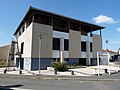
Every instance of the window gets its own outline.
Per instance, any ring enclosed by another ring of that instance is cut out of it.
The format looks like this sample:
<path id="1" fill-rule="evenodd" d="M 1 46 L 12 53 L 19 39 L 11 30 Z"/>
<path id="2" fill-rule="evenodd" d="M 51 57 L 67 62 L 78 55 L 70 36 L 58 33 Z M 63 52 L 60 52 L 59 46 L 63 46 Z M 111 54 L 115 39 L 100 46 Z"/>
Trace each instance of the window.
<path id="1" fill-rule="evenodd" d="M 19 37 L 21 35 L 21 31 L 19 31 Z"/>
<path id="2" fill-rule="evenodd" d="M 60 50 L 60 38 L 53 38 L 53 50 Z"/>
<path id="3" fill-rule="evenodd" d="M 24 42 L 22 42 L 21 45 L 21 54 L 23 54 L 24 46 Z"/>
<path id="4" fill-rule="evenodd" d="M 64 39 L 64 50 L 67 51 L 69 50 L 69 40 L 68 39 Z"/>
<path id="5" fill-rule="evenodd" d="M 86 49 L 86 42 L 83 42 L 82 40 L 81 45 L 81 51 L 84 51 L 85 53 Z"/>
<path id="6" fill-rule="evenodd" d="M 32 20 L 33 16 L 31 16 L 27 19 L 26 24 L 26 29 L 32 22 Z"/>
<path id="7" fill-rule="evenodd" d="M 53 18 L 53 28 L 55 31 L 59 31 L 68 33 L 69 32 L 68 25 L 68 21 L 63 19 L 55 18 Z"/>
<path id="8" fill-rule="evenodd" d="M 70 23 L 70 29 L 74 30 L 79 31 L 79 23 L 71 22 Z"/>
<path id="9" fill-rule="evenodd" d="M 25 31 L 25 27 L 23 25 L 22 30 L 23 33 Z"/>
<path id="10" fill-rule="evenodd" d="M 92 52 L 92 42 L 90 42 L 90 52 Z"/>
<path id="11" fill-rule="evenodd" d="M 35 14 L 35 20 L 33 20 L 37 23 L 48 25 L 51 25 L 52 23 L 52 17 L 45 15 L 39 14 Z"/>
<path id="12" fill-rule="evenodd" d="M 69 62 L 69 58 L 65 58 L 65 61 L 68 62 Z"/>

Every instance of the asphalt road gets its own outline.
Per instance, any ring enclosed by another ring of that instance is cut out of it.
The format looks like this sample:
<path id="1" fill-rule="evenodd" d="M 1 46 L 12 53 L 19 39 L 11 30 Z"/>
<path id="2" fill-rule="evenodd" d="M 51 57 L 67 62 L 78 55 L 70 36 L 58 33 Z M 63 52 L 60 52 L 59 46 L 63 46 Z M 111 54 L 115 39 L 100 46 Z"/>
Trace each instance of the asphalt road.
<path id="1" fill-rule="evenodd" d="M 39 79 L 23 78 L 18 78 L 4 77 L 0 77 L 0 90 L 120 90 L 120 81 L 113 81 L 115 80 L 111 81 L 113 80 L 109 81 L 88 81 L 72 80 L 45 80 Z"/>

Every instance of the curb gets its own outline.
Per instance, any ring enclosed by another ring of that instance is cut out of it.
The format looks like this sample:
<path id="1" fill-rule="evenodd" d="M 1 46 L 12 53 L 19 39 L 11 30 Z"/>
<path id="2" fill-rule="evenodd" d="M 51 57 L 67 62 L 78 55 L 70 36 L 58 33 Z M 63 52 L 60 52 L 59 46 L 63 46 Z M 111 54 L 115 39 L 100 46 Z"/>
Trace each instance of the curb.
<path id="1" fill-rule="evenodd" d="M 71 80 L 76 81 L 120 81 L 120 79 L 81 79 L 69 78 L 55 78 L 57 79 L 49 78 L 38 78 L 36 79 L 49 80 L 68 80 L 73 81 Z"/>
<path id="2" fill-rule="evenodd" d="M 37 77 L 33 75 L 32 76 L 26 75 L 18 75 L 4 74 L 0 74 L 0 77 L 7 78 L 23 78 L 24 79 L 25 78 L 30 79 L 43 80 L 69 80 L 73 81 L 71 80 L 76 81 L 120 81 L 120 79 L 98 79 L 91 77 L 93 78 L 82 78 L 84 77 L 74 78 L 73 77 L 71 78 L 59 76 L 59 77 L 54 76 L 56 77 L 45 76 L 41 76 Z"/>

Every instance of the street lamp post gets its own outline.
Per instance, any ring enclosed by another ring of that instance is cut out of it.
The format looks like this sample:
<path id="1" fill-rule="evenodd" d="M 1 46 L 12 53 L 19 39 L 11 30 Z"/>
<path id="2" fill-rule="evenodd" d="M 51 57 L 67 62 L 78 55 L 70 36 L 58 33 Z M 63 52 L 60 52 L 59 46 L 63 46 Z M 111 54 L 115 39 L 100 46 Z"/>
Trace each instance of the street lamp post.
<path id="1" fill-rule="evenodd" d="M 42 34 L 37 35 L 39 36 L 39 76 L 40 74 L 40 70 L 41 68 L 40 69 L 41 63 L 41 56 L 40 58 L 41 54 L 41 44 Z"/>
<path id="2" fill-rule="evenodd" d="M 108 40 L 106 40 L 106 50 L 108 50 Z"/>
<path id="3" fill-rule="evenodd" d="M 98 71 L 98 77 L 100 74 L 100 64 L 99 61 L 100 63 L 99 56 L 99 52 L 97 52 L 97 59 Z"/>
<path id="4" fill-rule="evenodd" d="M 109 72 L 109 76 L 111 74 L 110 69 L 110 63 L 109 56 L 110 58 L 109 53 L 108 51 L 107 54 L 108 62 Z"/>

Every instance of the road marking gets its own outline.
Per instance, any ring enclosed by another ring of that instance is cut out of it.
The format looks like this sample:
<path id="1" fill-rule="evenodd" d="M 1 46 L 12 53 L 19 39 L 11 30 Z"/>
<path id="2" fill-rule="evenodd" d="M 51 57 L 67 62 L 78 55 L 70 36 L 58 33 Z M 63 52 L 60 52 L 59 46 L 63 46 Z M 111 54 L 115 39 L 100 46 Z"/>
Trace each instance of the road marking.
<path id="1" fill-rule="evenodd" d="M 33 89 L 28 89 L 16 88 L 11 88 L 9 89 L 18 90 L 35 90 Z"/>

